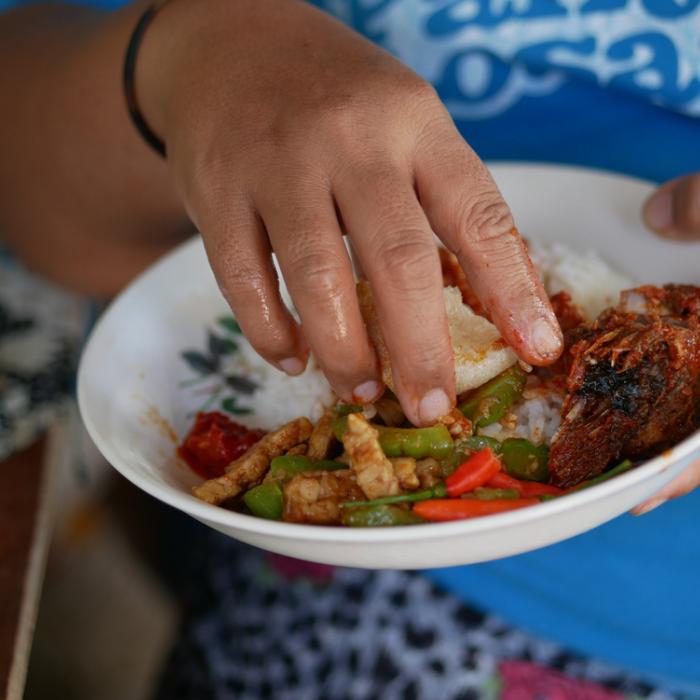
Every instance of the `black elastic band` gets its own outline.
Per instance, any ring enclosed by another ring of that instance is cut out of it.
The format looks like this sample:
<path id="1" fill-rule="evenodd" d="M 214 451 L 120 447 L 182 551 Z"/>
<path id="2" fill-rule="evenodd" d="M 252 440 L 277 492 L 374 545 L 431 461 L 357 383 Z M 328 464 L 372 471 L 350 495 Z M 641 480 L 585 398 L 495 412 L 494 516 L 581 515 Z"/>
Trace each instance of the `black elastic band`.
<path id="1" fill-rule="evenodd" d="M 133 123 L 140 134 L 149 145 L 162 156 L 166 157 L 166 148 L 164 143 L 151 129 L 144 118 L 138 103 L 135 86 L 135 72 L 137 56 L 145 32 L 152 20 L 165 3 L 161 0 L 148 8 L 140 18 L 130 38 L 126 52 L 123 71 L 123 87 L 129 114 Z"/>

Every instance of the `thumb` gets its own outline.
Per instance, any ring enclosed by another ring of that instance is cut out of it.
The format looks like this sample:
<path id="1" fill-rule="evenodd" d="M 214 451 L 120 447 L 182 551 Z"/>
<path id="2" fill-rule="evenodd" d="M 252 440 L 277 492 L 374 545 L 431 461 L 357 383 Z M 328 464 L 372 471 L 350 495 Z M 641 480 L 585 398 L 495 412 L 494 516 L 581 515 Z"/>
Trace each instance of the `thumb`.
<path id="1" fill-rule="evenodd" d="M 665 237 L 681 239 L 700 239 L 700 172 L 692 175 L 673 180 L 661 186 L 646 202 L 643 209 L 643 215 L 646 225 L 655 232 Z"/>

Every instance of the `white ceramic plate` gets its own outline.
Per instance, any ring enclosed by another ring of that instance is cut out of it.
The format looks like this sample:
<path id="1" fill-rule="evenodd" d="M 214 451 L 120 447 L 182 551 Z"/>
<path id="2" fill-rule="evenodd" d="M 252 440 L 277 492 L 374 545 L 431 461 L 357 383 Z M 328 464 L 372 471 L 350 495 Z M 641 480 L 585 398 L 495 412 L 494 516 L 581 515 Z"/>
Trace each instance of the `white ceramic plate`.
<path id="1" fill-rule="evenodd" d="M 228 311 L 208 267 L 201 241 L 196 239 L 179 247 L 136 280 L 110 307 L 93 332 L 81 361 L 78 392 L 81 413 L 90 435 L 108 461 L 127 478 L 148 493 L 229 536 L 278 553 L 323 563 L 372 568 L 429 568 L 479 562 L 520 553 L 572 537 L 620 515 L 661 488 L 687 466 L 700 449 L 700 434 L 693 435 L 678 446 L 632 471 L 588 490 L 526 509 L 467 521 L 396 528 L 355 529 L 291 524 L 264 520 L 204 504 L 190 495 L 190 487 L 199 480 L 174 455 L 175 440 L 188 430 L 195 392 L 180 386 L 193 372 L 181 358 L 183 349 L 202 347 L 206 340 L 205 329 Z M 638 212 L 651 186 L 632 179 L 585 170 L 538 165 L 494 165 L 492 171 L 524 234 L 547 241 L 561 241 L 580 250 L 594 248 L 622 271 L 643 283 L 700 282 L 697 270 L 700 247 L 658 240 L 643 229 Z M 243 398 L 255 411 L 255 394 Z"/>

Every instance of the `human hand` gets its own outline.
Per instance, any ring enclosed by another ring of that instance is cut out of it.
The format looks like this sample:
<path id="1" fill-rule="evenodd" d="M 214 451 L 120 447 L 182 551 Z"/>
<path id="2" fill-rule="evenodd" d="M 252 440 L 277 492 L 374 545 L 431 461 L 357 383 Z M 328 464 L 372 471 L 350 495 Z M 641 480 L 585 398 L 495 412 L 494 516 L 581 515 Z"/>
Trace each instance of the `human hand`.
<path id="1" fill-rule="evenodd" d="M 397 60 L 310 5 L 296 0 L 203 0 L 197 3 L 171 0 L 147 31 L 139 58 L 137 90 L 146 119 L 166 144 L 171 171 L 188 213 L 201 232 L 216 279 L 250 342 L 265 359 L 291 375 L 303 371 L 310 347 L 337 394 L 346 401 L 369 402 L 382 392 L 379 366 L 360 314 L 351 265 L 341 235 L 347 231 L 375 294 L 380 321 L 391 357 L 397 393 L 407 417 L 415 424 L 430 424 L 449 411 L 455 400 L 454 366 L 442 293 L 441 271 L 433 231 L 457 257 L 502 334 L 524 360 L 535 365 L 551 363 L 561 352 L 561 333 L 544 290 L 531 265 L 508 208 L 483 164 L 460 136 L 432 88 Z M 298 327 L 280 297 L 270 254 L 274 250 L 302 324 Z"/>
<path id="2" fill-rule="evenodd" d="M 649 228 L 662 236 L 682 240 L 700 240 L 700 173 L 673 180 L 661 186 L 645 203 L 643 211 L 644 220 Z M 700 460 L 696 460 L 675 479 L 658 493 L 635 508 L 632 512 L 639 515 L 650 511 L 671 499 L 688 494 L 700 485 Z"/>

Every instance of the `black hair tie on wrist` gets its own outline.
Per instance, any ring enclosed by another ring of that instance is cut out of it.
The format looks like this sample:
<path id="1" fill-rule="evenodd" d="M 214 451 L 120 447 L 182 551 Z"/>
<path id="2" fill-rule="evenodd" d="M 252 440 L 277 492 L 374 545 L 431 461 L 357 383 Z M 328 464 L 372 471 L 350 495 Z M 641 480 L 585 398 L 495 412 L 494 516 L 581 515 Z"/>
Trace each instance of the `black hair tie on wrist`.
<path id="1" fill-rule="evenodd" d="M 138 52 L 145 32 L 153 19 L 166 1 L 162 0 L 150 6 L 142 15 L 132 33 L 127 48 L 124 62 L 123 75 L 123 85 L 127 106 L 131 120 L 142 137 L 152 148 L 162 156 L 166 157 L 166 148 L 164 142 L 151 130 L 140 109 L 136 94 L 135 81 L 135 71 Z"/>

